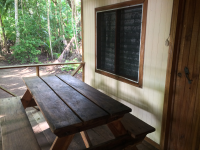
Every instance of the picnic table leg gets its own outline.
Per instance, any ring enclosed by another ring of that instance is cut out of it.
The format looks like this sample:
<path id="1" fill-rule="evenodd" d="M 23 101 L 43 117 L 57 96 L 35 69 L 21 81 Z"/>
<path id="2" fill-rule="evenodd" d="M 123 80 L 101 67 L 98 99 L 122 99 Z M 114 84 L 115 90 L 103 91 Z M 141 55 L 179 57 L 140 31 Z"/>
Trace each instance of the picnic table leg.
<path id="1" fill-rule="evenodd" d="M 127 131 L 122 124 L 120 120 L 116 120 L 116 121 L 111 122 L 107 124 L 107 125 L 115 137 L 118 137 L 127 133 Z"/>
<path id="2" fill-rule="evenodd" d="M 80 133 L 84 143 L 87 149 L 88 148 L 92 146 L 92 144 L 86 131 L 81 131 Z"/>
<path id="3" fill-rule="evenodd" d="M 124 127 L 120 120 L 120 119 L 117 120 L 112 122 L 107 124 L 107 125 L 115 137 L 117 137 L 121 136 L 128 133 L 127 132 L 127 131 Z M 138 150 L 136 146 L 134 145 L 130 146 L 129 146 L 124 149 L 125 150 Z"/>
<path id="4" fill-rule="evenodd" d="M 70 135 L 69 135 L 65 137 L 60 138 L 58 137 L 57 136 L 53 143 L 50 149 L 51 150 L 67 150 L 67 149 L 69 146 L 74 136 L 74 134 Z"/>
<path id="5" fill-rule="evenodd" d="M 21 100 L 22 103 L 25 110 L 27 107 L 32 107 L 37 106 L 37 105 L 32 97 L 32 96 L 28 89 L 27 90 L 23 96 Z"/>

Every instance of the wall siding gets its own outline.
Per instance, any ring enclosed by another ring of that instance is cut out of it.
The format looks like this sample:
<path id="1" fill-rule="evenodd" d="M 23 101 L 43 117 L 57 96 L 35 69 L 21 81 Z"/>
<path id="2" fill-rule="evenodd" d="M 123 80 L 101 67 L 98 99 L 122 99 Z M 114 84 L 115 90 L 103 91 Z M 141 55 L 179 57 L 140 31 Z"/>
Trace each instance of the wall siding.
<path id="1" fill-rule="evenodd" d="M 132 114 L 134 115 L 156 128 L 155 132 L 148 135 L 148 137 L 160 145 L 161 127 L 162 117 L 164 97 L 165 83 L 167 63 L 168 53 L 168 48 L 165 44 L 166 39 L 169 37 L 173 0 L 149 0 L 148 3 L 147 24 L 146 37 L 145 48 L 144 67 L 143 84 L 143 88 L 138 88 L 133 86 L 116 80 L 99 74 L 95 72 L 95 8 L 102 6 L 109 5 L 126 1 L 127 0 L 83 0 L 83 4 L 84 34 L 84 55 L 86 64 L 85 67 L 85 82 L 90 85 L 101 91 L 132 108 Z"/>

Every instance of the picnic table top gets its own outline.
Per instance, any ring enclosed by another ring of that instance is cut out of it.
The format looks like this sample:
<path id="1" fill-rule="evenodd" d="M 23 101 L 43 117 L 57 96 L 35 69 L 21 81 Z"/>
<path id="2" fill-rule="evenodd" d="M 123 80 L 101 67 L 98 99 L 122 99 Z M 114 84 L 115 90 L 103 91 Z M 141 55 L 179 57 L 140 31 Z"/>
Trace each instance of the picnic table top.
<path id="1" fill-rule="evenodd" d="M 124 105 L 108 96 L 104 94 L 92 87 L 70 75 L 64 75 L 60 74 L 58 75 L 54 75 L 37 77 L 24 77 L 23 79 L 27 87 L 44 116 L 46 120 L 49 125 L 52 132 L 59 137 L 65 136 L 96 127 L 96 126 L 103 125 L 123 117 L 124 114 L 131 112 L 130 108 Z"/>

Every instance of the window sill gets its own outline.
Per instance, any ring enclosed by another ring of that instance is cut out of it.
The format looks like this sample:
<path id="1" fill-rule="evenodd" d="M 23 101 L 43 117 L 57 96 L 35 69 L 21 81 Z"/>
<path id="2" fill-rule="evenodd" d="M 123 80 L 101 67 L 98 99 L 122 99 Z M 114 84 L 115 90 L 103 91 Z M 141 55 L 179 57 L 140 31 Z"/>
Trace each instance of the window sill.
<path id="1" fill-rule="evenodd" d="M 111 73 L 96 69 L 95 68 L 95 72 L 101 74 L 101 75 L 105 75 L 106 76 L 114 79 L 120 81 L 131 85 L 137 87 L 142 88 L 142 81 L 140 78 L 138 83 L 129 79 L 119 76 L 112 74 Z"/>

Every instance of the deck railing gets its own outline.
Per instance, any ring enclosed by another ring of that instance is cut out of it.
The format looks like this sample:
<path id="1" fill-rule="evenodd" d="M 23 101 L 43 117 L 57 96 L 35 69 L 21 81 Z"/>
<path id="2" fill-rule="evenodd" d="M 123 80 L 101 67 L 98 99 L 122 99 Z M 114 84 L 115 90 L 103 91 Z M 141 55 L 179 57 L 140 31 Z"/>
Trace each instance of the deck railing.
<path id="1" fill-rule="evenodd" d="M 83 66 L 84 68 L 85 62 L 74 62 L 72 63 L 54 63 L 44 64 L 40 64 L 24 65 L 8 66 L 0 67 L 0 70 L 7 69 L 21 68 L 30 67 L 35 67 L 36 69 L 36 75 L 39 76 L 40 76 L 40 72 L 39 67 L 47 66 L 62 65 L 69 65 L 76 64 L 80 64 L 71 74 L 72 76 L 76 75 L 77 71 L 78 72 Z M 0 86 L 0 89 L 4 91 L 13 96 L 17 96 L 16 95 L 4 88 Z M 83 73 L 84 75 L 84 70 Z"/>

